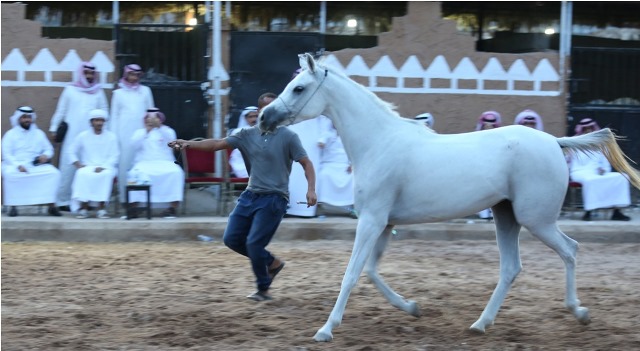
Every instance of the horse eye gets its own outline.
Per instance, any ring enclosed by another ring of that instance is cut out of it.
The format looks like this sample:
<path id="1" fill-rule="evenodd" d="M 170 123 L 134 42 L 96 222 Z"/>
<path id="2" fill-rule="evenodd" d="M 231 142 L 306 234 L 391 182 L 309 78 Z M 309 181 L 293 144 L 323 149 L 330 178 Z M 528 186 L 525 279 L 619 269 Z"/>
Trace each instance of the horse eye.
<path id="1" fill-rule="evenodd" d="M 301 86 L 297 86 L 292 90 L 296 93 L 301 93 L 304 89 L 305 88 Z"/>

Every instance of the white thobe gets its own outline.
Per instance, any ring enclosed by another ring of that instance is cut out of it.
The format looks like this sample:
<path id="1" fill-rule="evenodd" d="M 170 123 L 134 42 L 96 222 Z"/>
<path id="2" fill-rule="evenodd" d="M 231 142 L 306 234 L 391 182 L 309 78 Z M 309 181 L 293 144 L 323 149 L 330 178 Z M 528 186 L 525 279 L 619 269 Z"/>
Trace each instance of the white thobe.
<path id="1" fill-rule="evenodd" d="M 305 204 L 297 204 L 298 201 L 306 202 L 306 195 L 308 188 L 308 184 L 304 173 L 304 169 L 298 164 L 294 164 L 290 175 L 289 186 L 290 199 L 287 214 L 296 216 L 313 217 L 316 215 L 317 206 L 313 206 L 309 207 Z M 317 144 L 317 142 L 320 136 L 322 120 L 318 117 L 312 119 L 303 121 L 292 125 L 288 127 L 298 135 L 302 145 L 315 168 L 319 164 L 320 156 L 320 149 Z"/>
<path id="2" fill-rule="evenodd" d="M 229 158 L 229 164 L 235 176 L 241 178 L 248 178 L 249 176 L 244 159 L 240 150 L 236 148 L 231 151 Z M 233 135 L 240 131 L 243 128 L 235 128 L 229 135 Z"/>
<path id="3" fill-rule="evenodd" d="M 50 158 L 54 155 L 53 147 L 44 132 L 33 124 L 29 130 L 25 130 L 21 126 L 17 126 L 7 131 L 2 140 L 2 154 L 3 200 L 5 205 L 12 206 L 46 204 L 55 203 L 61 176 L 60 171 L 51 164 L 46 164 L 34 166 L 33 162 L 38 155 L 45 155 Z M 18 167 L 22 165 L 28 172 L 19 172 Z"/>
<path id="4" fill-rule="evenodd" d="M 101 202 L 108 202 L 112 191 L 114 177 L 116 176 L 119 156 L 119 152 L 116 134 L 107 130 L 103 130 L 101 134 L 97 134 L 91 129 L 82 132 L 74 139 L 69 151 L 68 159 L 72 164 L 77 161 L 86 166 L 76 170 L 72 184 L 71 209 L 74 213 L 80 207 L 81 202 L 89 202 L 93 204 Z M 104 168 L 99 174 L 94 170 L 98 167 Z"/>
<path id="5" fill-rule="evenodd" d="M 112 95 L 111 106 L 111 117 L 108 123 L 108 128 L 115 133 L 118 139 L 120 150 L 120 155 L 118 167 L 119 171 L 118 178 L 120 201 L 124 204 L 124 191 L 127 180 L 127 172 L 130 170 L 133 163 L 135 153 L 131 146 L 131 138 L 134 132 L 139 129 L 144 128 L 144 119 L 147 109 L 155 106 L 153 96 L 150 88 L 143 85 L 139 85 L 138 89 L 121 88 L 114 91 Z"/>
<path id="6" fill-rule="evenodd" d="M 177 201 L 182 201 L 184 196 L 184 183 L 185 177 L 183 169 L 175 163 L 175 157 L 172 149 L 167 144 L 171 141 L 176 139 L 176 134 L 174 130 L 167 126 L 152 129 L 149 133 L 145 128 L 136 130 L 131 139 L 131 147 L 136 150 L 135 161 L 131 171 L 135 173 L 142 174 L 145 179 L 148 179 L 151 185 L 151 202 L 157 205 Z M 146 194 L 141 191 L 134 191 L 130 193 L 129 202 L 141 202 L 146 201 Z"/>
<path id="7" fill-rule="evenodd" d="M 623 207 L 629 206 L 631 202 L 630 195 L 630 187 L 629 182 L 623 174 L 617 172 L 613 172 L 610 164 L 604 155 L 599 152 L 592 154 L 587 154 L 583 152 L 579 152 L 570 159 L 570 174 L 571 180 L 582 184 L 582 192 L 584 209 L 588 211 L 600 208 Z M 598 174 L 598 168 L 604 169 L 605 173 L 601 175 Z"/>
<path id="8" fill-rule="evenodd" d="M 57 197 L 57 206 L 65 206 L 70 204 L 71 194 L 71 185 L 76 169 L 69 160 L 70 150 L 71 145 L 78 134 L 83 131 L 91 128 L 88 117 L 90 111 L 94 109 L 101 109 L 107 112 L 109 111 L 108 102 L 103 88 L 93 94 L 81 91 L 82 88 L 67 85 L 64 89 L 58 101 L 56 110 L 52 118 L 49 132 L 56 132 L 60 123 L 64 121 L 68 124 L 68 128 L 60 153 L 59 167 L 62 175 Z"/>
<path id="9" fill-rule="evenodd" d="M 324 129 L 318 142 L 325 144 L 320 153 L 320 163 L 318 167 L 317 186 L 318 203 L 325 203 L 334 206 L 350 206 L 354 204 L 353 181 L 353 175 L 350 169 L 351 165 L 341 140 L 336 131 L 331 125 L 331 121 L 327 119 L 329 123 Z"/>

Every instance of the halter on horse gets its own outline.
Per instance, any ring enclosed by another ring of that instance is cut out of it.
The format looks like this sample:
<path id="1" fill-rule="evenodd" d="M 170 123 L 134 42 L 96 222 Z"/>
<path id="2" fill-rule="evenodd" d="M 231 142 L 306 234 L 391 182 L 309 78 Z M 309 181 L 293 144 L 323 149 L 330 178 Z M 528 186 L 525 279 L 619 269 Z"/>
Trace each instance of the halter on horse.
<path id="1" fill-rule="evenodd" d="M 640 176 L 627 162 L 616 142 L 616 136 L 608 129 L 580 136 L 557 138 L 549 134 L 521 126 L 509 126 L 485 131 L 457 134 L 436 134 L 419 122 L 400 117 L 388 104 L 363 87 L 342 74 L 321 66 L 309 54 L 299 55 L 302 72 L 290 82 L 277 99 L 263 110 L 259 118 L 259 127 L 265 132 L 281 125 L 298 122 L 321 115 L 329 117 L 340 135 L 354 169 L 355 185 L 355 208 L 359 215 L 352 255 L 347 267 L 338 298 L 328 320 L 313 338 L 318 341 L 332 340 L 332 329 L 340 324 L 348 298 L 365 266 L 370 279 L 392 305 L 414 316 L 421 316 L 415 301 L 406 300 L 387 285 L 377 271 L 378 263 L 389 241 L 394 225 L 435 222 L 466 216 L 491 206 L 494 215 L 500 259 L 500 277 L 491 298 L 477 321 L 470 328 L 481 333 L 492 324 L 512 283 L 522 268 L 519 254 L 518 237 L 522 226 L 560 255 L 565 265 L 566 275 L 565 305 L 582 324 L 590 323 L 588 308 L 580 306 L 576 291 L 575 270 L 578 243 L 564 234 L 556 224 L 567 189 L 569 176 L 564 154 L 579 151 L 602 151 L 617 170 L 627 174 L 631 183 L 640 189 Z M 490 154 L 481 150 L 493 150 Z"/>

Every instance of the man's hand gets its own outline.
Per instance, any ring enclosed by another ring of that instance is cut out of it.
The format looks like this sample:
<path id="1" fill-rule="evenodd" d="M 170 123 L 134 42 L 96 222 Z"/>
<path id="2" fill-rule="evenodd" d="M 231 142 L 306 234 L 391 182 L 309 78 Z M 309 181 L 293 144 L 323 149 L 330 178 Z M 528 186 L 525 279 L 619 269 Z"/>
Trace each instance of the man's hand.
<path id="1" fill-rule="evenodd" d="M 57 132 L 49 132 L 49 137 L 51 142 L 54 143 L 55 143 L 55 139 L 57 135 Z"/>
<path id="2" fill-rule="evenodd" d="M 24 173 L 28 173 L 25 167 L 21 165 L 19 165 L 18 168 L 19 171 Z"/>
<path id="3" fill-rule="evenodd" d="M 314 206 L 317 204 L 317 195 L 314 190 L 309 190 L 306 195 L 307 203 L 307 208 Z"/>
<path id="4" fill-rule="evenodd" d="M 49 158 L 45 155 L 40 155 L 38 158 L 38 164 L 44 164 L 48 162 Z"/>
<path id="5" fill-rule="evenodd" d="M 77 168 L 75 169 L 79 169 L 85 167 L 85 165 L 78 161 L 74 162 L 73 165 Z"/>
<path id="6" fill-rule="evenodd" d="M 189 141 L 187 141 L 182 139 L 178 139 L 168 143 L 168 147 L 169 147 L 175 150 L 181 150 L 189 147 Z"/>
<path id="7" fill-rule="evenodd" d="M 148 133 L 149 132 L 152 130 L 152 129 L 160 127 L 161 123 L 161 120 L 156 116 L 150 116 L 145 119 L 145 127 Z"/>
<path id="8" fill-rule="evenodd" d="M 95 173 L 99 173 L 103 171 L 105 168 L 101 167 L 96 167 L 95 169 Z"/>

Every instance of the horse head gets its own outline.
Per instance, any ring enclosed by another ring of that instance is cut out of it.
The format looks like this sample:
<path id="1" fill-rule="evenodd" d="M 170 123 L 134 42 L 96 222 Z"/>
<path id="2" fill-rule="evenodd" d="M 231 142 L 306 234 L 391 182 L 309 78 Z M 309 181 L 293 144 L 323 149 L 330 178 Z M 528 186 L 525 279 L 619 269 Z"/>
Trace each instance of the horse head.
<path id="1" fill-rule="evenodd" d="M 302 70 L 294 79 L 290 81 L 281 94 L 277 98 L 261 111 L 259 118 L 259 127 L 263 132 L 272 131 L 277 127 L 281 125 L 288 125 L 316 117 L 322 114 L 328 102 L 326 96 L 321 92 L 321 88 L 328 74 L 328 70 L 317 63 L 311 54 L 307 53 L 299 55 L 299 59 Z"/>

